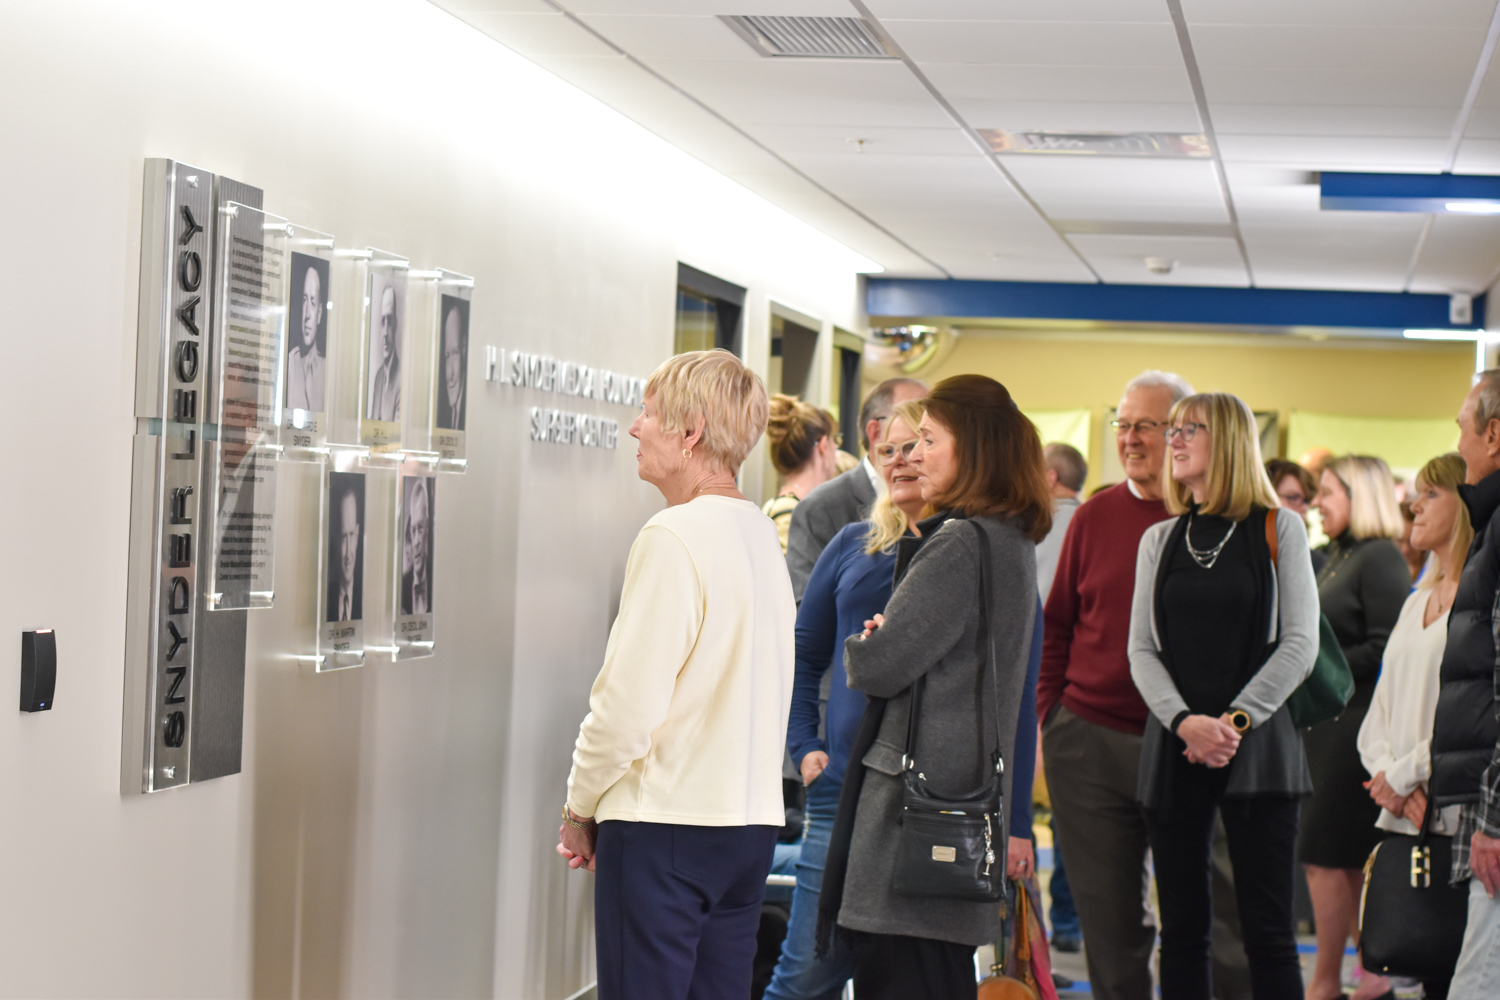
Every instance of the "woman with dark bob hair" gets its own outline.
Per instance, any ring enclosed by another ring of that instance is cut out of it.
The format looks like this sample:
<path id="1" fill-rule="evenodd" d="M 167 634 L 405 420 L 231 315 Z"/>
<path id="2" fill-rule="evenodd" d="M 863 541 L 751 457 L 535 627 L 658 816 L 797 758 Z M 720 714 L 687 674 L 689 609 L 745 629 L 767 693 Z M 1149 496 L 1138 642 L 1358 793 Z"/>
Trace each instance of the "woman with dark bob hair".
<path id="1" fill-rule="evenodd" d="M 1008 852 L 1005 819 L 1016 806 L 1012 798 L 1013 769 L 1003 754 L 1013 748 L 1023 705 L 1036 602 L 1035 545 L 1050 529 L 1052 510 L 1040 437 L 1003 385 L 982 375 L 947 378 L 932 390 L 911 456 L 929 515 L 918 525 L 920 534 L 898 542 L 894 591 L 886 609 L 844 643 L 848 686 L 869 696 L 869 704 L 852 747 L 825 870 L 819 908 L 819 948 L 827 951 L 838 925 L 838 946 L 855 948 L 855 991 L 860 1000 L 973 997 L 976 993 L 973 959 L 976 946 L 996 940 L 1001 930 L 999 900 L 958 882 L 957 873 L 976 875 L 995 892 L 1003 882 Z M 932 844 L 916 839 L 922 824 L 905 817 L 913 787 L 941 800 L 990 803 L 964 813 L 976 825 L 972 851 L 934 834 Z"/>

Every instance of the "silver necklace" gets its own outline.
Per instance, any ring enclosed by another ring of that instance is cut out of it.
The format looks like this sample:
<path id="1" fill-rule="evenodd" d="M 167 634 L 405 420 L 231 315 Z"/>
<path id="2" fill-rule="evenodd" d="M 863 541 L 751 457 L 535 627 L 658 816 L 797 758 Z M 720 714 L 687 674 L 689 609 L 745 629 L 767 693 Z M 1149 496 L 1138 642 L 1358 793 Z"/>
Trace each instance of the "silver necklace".
<path id="1" fill-rule="evenodd" d="M 1221 541 L 1210 550 L 1201 550 L 1194 548 L 1191 542 L 1191 532 L 1194 515 L 1190 514 L 1189 522 L 1185 535 L 1185 541 L 1190 555 L 1199 566 L 1205 569 L 1211 569 L 1215 564 L 1217 559 L 1237 527 L 1237 522 L 1231 522 L 1229 530 Z"/>

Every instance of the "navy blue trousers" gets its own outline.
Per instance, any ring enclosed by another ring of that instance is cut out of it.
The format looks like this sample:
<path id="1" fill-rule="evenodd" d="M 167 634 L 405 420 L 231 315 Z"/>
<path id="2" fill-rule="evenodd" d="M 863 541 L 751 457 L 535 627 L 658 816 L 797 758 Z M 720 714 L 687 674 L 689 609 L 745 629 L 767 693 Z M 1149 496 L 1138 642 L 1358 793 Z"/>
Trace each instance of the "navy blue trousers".
<path id="1" fill-rule="evenodd" d="M 595 918 L 599 1000 L 718 1000 L 749 995 L 765 883 L 780 828 L 771 826 L 706 827 L 607 820 L 599 825 L 596 853 Z"/>

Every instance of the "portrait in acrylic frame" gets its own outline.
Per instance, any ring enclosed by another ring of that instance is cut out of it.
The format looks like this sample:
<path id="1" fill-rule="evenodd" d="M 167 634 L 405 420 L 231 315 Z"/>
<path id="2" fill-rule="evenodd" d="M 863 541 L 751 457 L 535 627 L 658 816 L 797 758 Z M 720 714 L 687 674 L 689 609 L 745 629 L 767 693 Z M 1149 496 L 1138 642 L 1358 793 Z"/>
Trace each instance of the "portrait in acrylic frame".
<path id="1" fill-rule="evenodd" d="M 435 477 L 423 475 L 408 475 L 401 478 L 401 575 L 399 601 L 400 615 L 421 615 L 432 612 L 432 587 L 434 500 Z"/>
<path id="2" fill-rule="evenodd" d="M 329 476 L 327 572 L 326 622 L 333 623 L 362 620 L 365 525 L 365 477 L 363 473 L 331 472 Z"/>
<path id="3" fill-rule="evenodd" d="M 372 271 L 370 281 L 369 327 L 367 345 L 367 375 L 365 419 L 397 423 L 401 417 L 401 375 L 406 297 L 405 274 Z"/>
<path id="4" fill-rule="evenodd" d="M 330 266 L 327 260 L 293 251 L 290 255 L 290 279 L 287 324 L 288 338 L 285 409 L 298 409 L 313 413 L 325 413 L 326 399 L 328 303 Z"/>
<path id="5" fill-rule="evenodd" d="M 466 387 L 469 338 L 469 301 L 454 296 L 442 295 L 440 299 L 439 356 L 434 393 L 436 404 L 435 426 L 442 429 L 462 431 L 466 429 L 466 412 L 467 396 Z"/>

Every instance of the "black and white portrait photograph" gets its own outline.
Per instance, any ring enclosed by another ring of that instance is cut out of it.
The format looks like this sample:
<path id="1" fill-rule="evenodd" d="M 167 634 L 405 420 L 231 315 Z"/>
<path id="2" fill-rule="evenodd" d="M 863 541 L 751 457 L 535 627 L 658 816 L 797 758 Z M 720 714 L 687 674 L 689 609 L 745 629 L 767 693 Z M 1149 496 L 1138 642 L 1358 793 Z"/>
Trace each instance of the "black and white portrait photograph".
<path id="1" fill-rule="evenodd" d="M 287 323 L 288 337 L 285 408 L 318 413 L 325 412 L 329 273 L 329 261 L 293 251 L 290 255 L 290 288 Z"/>
<path id="2" fill-rule="evenodd" d="M 415 475 L 401 477 L 401 570 L 400 613 L 404 615 L 426 614 L 432 610 L 432 579 L 433 509 L 435 479 L 430 476 Z"/>
<path id="3" fill-rule="evenodd" d="M 367 419 L 391 422 L 399 421 L 401 414 L 401 368 L 405 327 L 406 283 L 405 274 L 392 274 L 376 271 L 371 276 L 367 364 L 368 379 L 365 415 Z"/>
<path id="4" fill-rule="evenodd" d="M 362 620 L 362 588 L 364 571 L 365 474 L 361 473 L 331 472 L 328 497 L 327 606 L 326 622 L 333 623 Z"/>
<path id="5" fill-rule="evenodd" d="M 469 301 L 457 297 L 442 295 L 441 300 L 440 354 L 435 393 L 436 404 L 436 427 L 449 430 L 465 430 L 467 362 L 469 337 Z"/>

